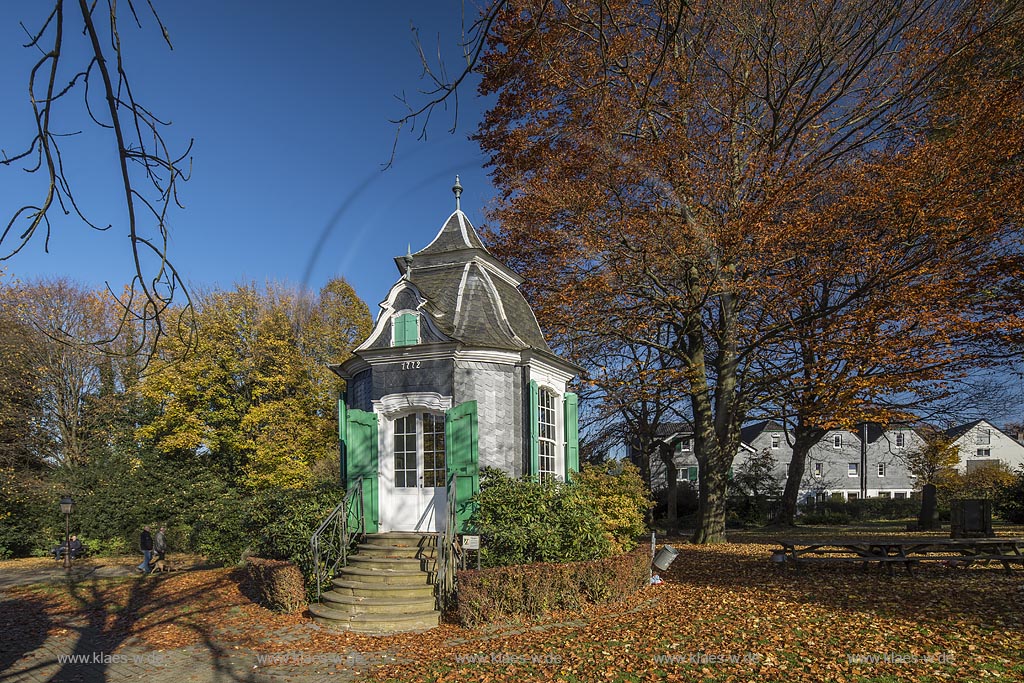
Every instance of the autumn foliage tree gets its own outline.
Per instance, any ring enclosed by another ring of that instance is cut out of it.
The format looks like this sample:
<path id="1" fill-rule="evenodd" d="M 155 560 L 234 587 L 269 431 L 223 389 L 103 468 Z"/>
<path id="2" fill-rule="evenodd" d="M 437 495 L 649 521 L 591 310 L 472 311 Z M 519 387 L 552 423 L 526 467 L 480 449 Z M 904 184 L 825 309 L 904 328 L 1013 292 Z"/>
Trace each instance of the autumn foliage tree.
<path id="1" fill-rule="evenodd" d="M 138 435 L 167 458 L 206 462 L 251 488 L 296 488 L 337 477 L 336 434 L 334 405 L 340 386 L 326 364 L 342 362 L 360 340 L 369 334 L 371 321 L 367 307 L 344 280 L 330 281 L 316 297 L 279 284 L 260 289 L 254 285 L 241 285 L 230 291 L 215 291 L 197 297 L 198 344 L 194 349 L 168 344 L 162 357 L 151 362 L 151 370 L 140 387 L 144 397 L 158 409 L 154 417 L 138 428 Z"/>
<path id="2" fill-rule="evenodd" d="M 489 9 L 481 91 L 498 96 L 478 135 L 502 195 L 494 211 L 496 250 L 527 277 L 540 320 L 550 334 L 568 347 L 579 337 L 646 346 L 674 358 L 661 383 L 679 387 L 690 403 L 700 475 L 700 510 L 695 542 L 723 539 L 726 481 L 747 413 L 779 393 L 780 381 L 809 368 L 808 377 L 828 378 L 821 367 L 838 359 L 852 368 L 850 397 L 862 401 L 901 390 L 900 363 L 909 352 L 926 369 L 966 343 L 982 348 L 1016 334 L 1016 320 L 1007 300 L 1018 264 L 1015 238 L 1020 216 L 1021 95 L 1019 74 L 997 71 L 999 47 L 1012 38 L 1020 17 L 1012 3 L 908 0 L 893 3 L 843 2 L 822 7 L 810 2 L 614 2 L 495 3 Z M 811 359 L 800 354 L 801 335 L 817 344 Z M 828 408 L 810 418 L 819 426 L 835 414 Z"/>

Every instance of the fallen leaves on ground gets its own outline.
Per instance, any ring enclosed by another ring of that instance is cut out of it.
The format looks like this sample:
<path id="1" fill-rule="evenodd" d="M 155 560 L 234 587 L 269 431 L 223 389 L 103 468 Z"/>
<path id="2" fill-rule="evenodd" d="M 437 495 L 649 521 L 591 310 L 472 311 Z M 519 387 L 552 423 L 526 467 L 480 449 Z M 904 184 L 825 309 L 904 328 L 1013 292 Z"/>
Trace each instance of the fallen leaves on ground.
<path id="1" fill-rule="evenodd" d="M 774 567 L 768 559 L 775 546 L 761 543 L 732 543 L 715 546 L 691 546 L 673 542 L 680 554 L 669 570 L 661 573 L 664 584 L 647 588 L 626 601 L 550 616 L 541 621 L 466 629 L 448 624 L 424 633 L 377 637 L 317 629 L 302 615 L 277 615 L 254 604 L 239 588 L 239 573 L 221 569 L 108 582 L 9 591 L 0 618 L 28 636 L 43 625 L 51 634 L 91 628 L 108 647 L 126 643 L 159 649 L 211 642 L 223 650 L 242 649 L 264 654 L 297 653 L 341 654 L 368 679 L 412 681 L 625 681 L 658 680 L 747 681 L 863 681 L 1024 680 L 1021 652 L 1024 639 L 1024 571 L 923 566 L 910 575 L 861 570 L 856 566 L 817 566 L 799 573 Z"/>

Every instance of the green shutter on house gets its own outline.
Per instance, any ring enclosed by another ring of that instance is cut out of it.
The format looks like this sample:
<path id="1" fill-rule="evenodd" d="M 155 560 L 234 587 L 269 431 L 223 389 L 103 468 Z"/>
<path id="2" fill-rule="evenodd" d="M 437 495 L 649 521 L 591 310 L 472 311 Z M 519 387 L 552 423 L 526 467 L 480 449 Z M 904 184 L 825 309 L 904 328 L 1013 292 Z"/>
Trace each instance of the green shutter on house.
<path id="1" fill-rule="evenodd" d="M 394 330 L 394 346 L 400 346 L 413 345 L 417 344 L 419 340 L 418 329 L 418 316 L 413 313 L 405 313 L 398 316 L 393 320 Z"/>
<path id="2" fill-rule="evenodd" d="M 568 480 L 570 472 L 579 472 L 578 396 L 574 393 L 566 393 L 564 400 L 565 452 L 565 460 L 566 480 Z"/>
<path id="3" fill-rule="evenodd" d="M 698 468 L 695 466 L 691 466 L 687 468 L 687 477 L 688 481 L 692 482 L 696 482 L 698 479 Z"/>
<path id="4" fill-rule="evenodd" d="M 468 401 L 453 407 L 446 412 L 445 435 L 447 470 L 448 479 L 454 476 L 457 503 L 456 518 L 456 532 L 464 533 L 474 510 L 473 496 L 479 493 L 478 426 L 477 401 Z"/>
<path id="5" fill-rule="evenodd" d="M 347 487 L 347 459 L 346 450 L 347 428 L 347 397 L 343 391 L 338 398 L 338 427 L 339 447 L 340 477 L 342 484 Z"/>
<path id="6" fill-rule="evenodd" d="M 539 387 L 536 381 L 531 380 L 529 387 L 530 392 L 529 397 L 530 451 L 530 458 L 528 475 L 533 476 L 539 476 Z"/>
<path id="7" fill-rule="evenodd" d="M 354 409 L 347 411 L 345 447 L 346 461 L 346 484 L 350 487 L 358 480 L 362 480 L 363 507 L 366 533 L 377 533 L 379 521 L 378 502 L 378 483 L 379 475 L 378 452 L 378 422 L 376 414 Z"/>

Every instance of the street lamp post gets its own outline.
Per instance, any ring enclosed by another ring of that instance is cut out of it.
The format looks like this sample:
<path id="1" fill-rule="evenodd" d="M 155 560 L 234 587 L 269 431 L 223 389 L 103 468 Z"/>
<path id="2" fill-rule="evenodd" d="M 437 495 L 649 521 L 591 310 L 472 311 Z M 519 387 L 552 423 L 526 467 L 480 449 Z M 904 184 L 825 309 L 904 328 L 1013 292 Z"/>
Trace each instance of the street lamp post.
<path id="1" fill-rule="evenodd" d="M 64 563 L 63 565 L 66 570 L 70 569 L 71 565 L 70 534 L 70 515 L 74 506 L 74 502 L 70 496 L 64 496 L 60 502 L 60 508 L 66 519 L 66 535 L 64 551 Z"/>

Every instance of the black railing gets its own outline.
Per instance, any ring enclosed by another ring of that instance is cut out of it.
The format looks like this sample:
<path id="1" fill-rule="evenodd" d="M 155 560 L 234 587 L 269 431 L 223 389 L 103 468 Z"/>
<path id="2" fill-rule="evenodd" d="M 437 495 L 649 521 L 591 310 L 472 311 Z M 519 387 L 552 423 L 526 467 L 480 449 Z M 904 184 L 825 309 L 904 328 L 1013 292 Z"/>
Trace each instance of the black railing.
<path id="1" fill-rule="evenodd" d="M 317 600 L 320 599 L 322 586 L 333 578 L 338 566 L 347 566 L 347 559 L 353 545 L 365 535 L 365 520 L 363 502 L 362 479 L 357 479 L 349 488 L 340 504 L 326 517 L 311 537 L 310 543 L 317 588 Z"/>
<path id="2" fill-rule="evenodd" d="M 446 521 L 443 531 L 438 535 L 437 552 L 436 582 L 438 607 L 443 611 L 451 604 L 455 597 L 456 591 L 455 576 L 459 552 L 457 530 L 457 491 L 456 487 L 457 475 L 453 473 L 448 479 L 446 486 Z"/>

